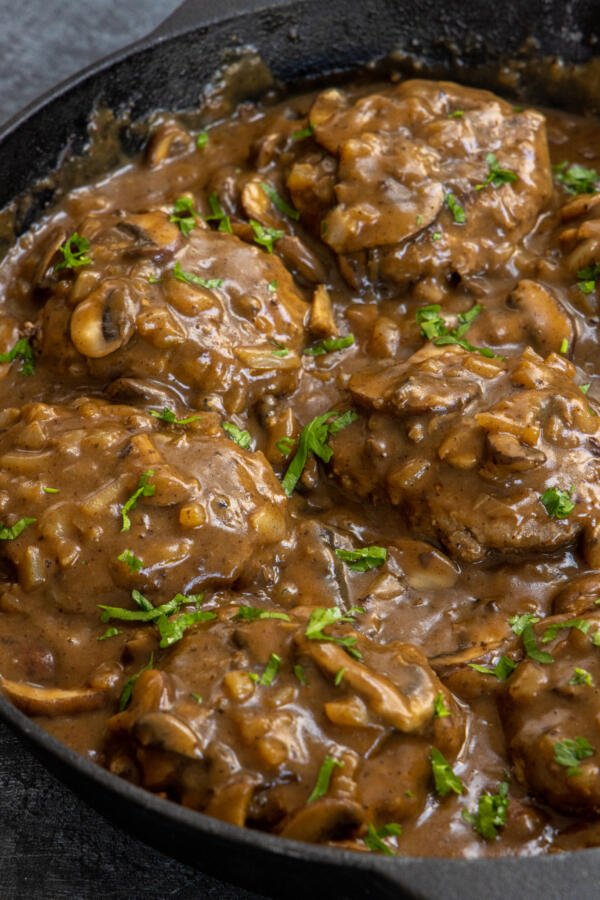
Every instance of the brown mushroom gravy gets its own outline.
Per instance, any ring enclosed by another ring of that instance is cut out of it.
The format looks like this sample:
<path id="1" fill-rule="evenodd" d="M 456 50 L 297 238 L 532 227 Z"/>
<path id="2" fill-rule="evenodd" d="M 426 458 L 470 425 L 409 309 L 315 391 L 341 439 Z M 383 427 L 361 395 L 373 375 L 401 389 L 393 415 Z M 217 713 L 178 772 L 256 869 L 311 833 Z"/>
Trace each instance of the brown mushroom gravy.
<path id="1" fill-rule="evenodd" d="M 0 266 L 3 302 L 0 324 L 0 688 L 55 736 L 110 770 L 162 796 L 230 822 L 288 837 L 373 852 L 473 857 L 551 852 L 600 844 L 600 410 L 597 279 L 600 275 L 600 125 L 562 112 L 522 109 L 485 91 L 424 79 L 330 89 L 238 108 L 234 115 L 198 133 L 171 116 L 158 116 L 142 157 L 94 184 L 74 191 L 16 244 Z"/>

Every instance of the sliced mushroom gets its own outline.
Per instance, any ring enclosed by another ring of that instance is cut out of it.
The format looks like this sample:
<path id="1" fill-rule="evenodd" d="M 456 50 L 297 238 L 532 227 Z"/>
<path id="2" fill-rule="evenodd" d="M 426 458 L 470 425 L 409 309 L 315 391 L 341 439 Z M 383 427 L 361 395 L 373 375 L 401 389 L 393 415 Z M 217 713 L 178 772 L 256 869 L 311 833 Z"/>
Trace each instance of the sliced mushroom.
<path id="1" fill-rule="evenodd" d="M 349 833 L 360 827 L 364 820 L 364 811 L 359 804 L 348 799 L 323 798 L 302 808 L 290 817 L 280 832 L 281 836 L 291 839 L 315 843 L 347 837 Z"/>
<path id="2" fill-rule="evenodd" d="M 145 153 L 145 161 L 152 169 L 158 165 L 170 156 L 183 152 L 192 146 L 192 136 L 174 122 L 167 122 L 161 124 L 150 136 Z"/>
<path id="3" fill-rule="evenodd" d="M 245 825 L 249 806 L 256 788 L 259 783 L 259 779 L 247 773 L 226 785 L 217 787 L 204 812 L 208 815 L 240 827 Z"/>
<path id="4" fill-rule="evenodd" d="M 508 304 L 520 313 L 522 324 L 536 350 L 544 356 L 558 351 L 565 339 L 571 347 L 574 336 L 574 327 L 567 312 L 545 287 L 534 281 L 524 278 L 518 284 L 508 299 Z"/>
<path id="5" fill-rule="evenodd" d="M 133 732 L 143 747 L 157 747 L 163 750 L 183 756 L 194 758 L 201 755 L 196 735 L 191 728 L 174 715 L 163 712 L 150 712 L 141 716 L 134 724 Z"/>
<path id="6" fill-rule="evenodd" d="M 321 284 L 315 288 L 309 319 L 309 330 L 314 336 L 322 338 L 335 336 L 337 333 L 337 328 L 334 317 L 331 299 L 328 291 L 325 285 Z"/>
<path id="7" fill-rule="evenodd" d="M 73 689 L 47 688 L 25 682 L 16 682 L 0 676 L 0 688 L 17 707 L 29 715 L 53 716 L 68 715 L 86 712 L 100 708 L 105 704 L 106 696 L 103 691 L 87 689 Z"/>
<path id="8" fill-rule="evenodd" d="M 116 351 L 126 343 L 133 332 L 135 316 L 137 312 L 137 304 L 132 300 L 130 292 L 120 279 L 107 279 L 81 303 L 74 310 L 71 317 L 70 328 L 71 339 L 76 349 L 83 355 L 90 358 L 102 358 Z"/>

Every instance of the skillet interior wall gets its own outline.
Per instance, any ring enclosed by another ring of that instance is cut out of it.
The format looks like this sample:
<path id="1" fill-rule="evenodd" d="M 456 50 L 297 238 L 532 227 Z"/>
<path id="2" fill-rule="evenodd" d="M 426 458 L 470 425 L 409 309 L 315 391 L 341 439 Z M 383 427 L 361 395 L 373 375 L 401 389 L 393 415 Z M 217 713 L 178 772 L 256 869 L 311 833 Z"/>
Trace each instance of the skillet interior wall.
<path id="1" fill-rule="evenodd" d="M 0 252 L 67 191 L 116 166 L 123 157 L 139 150 L 146 129 L 131 126 L 158 109 L 184 110 L 196 107 L 218 71 L 249 50 L 258 53 L 277 81 L 288 84 L 339 74 L 387 57 L 394 66 L 438 78 L 440 74 L 536 100 L 595 110 L 600 74 L 595 56 L 600 26 L 600 9 L 595 1 L 504 3 L 500 12 L 493 0 L 475 2 L 427 0 L 333 0 L 324 6 L 319 0 L 272 3 L 266 9 L 260 0 L 243 4 L 249 13 L 241 30 L 238 18 L 215 21 L 223 15 L 223 3 L 190 1 L 182 6 L 160 30 L 169 36 L 156 47 L 151 37 L 139 43 L 140 51 L 129 58 L 118 52 L 107 65 L 96 67 L 95 77 L 79 79 L 64 98 L 56 90 L 10 122 L 0 137 L 0 208 L 9 207 L 0 218 Z M 117 124 L 104 138 L 100 152 L 86 153 L 101 121 L 90 130 L 90 115 L 97 109 L 111 109 Z M 232 102 L 264 89 L 265 83 L 259 79 L 230 94 Z M 224 5 L 235 13 L 235 2 Z"/>

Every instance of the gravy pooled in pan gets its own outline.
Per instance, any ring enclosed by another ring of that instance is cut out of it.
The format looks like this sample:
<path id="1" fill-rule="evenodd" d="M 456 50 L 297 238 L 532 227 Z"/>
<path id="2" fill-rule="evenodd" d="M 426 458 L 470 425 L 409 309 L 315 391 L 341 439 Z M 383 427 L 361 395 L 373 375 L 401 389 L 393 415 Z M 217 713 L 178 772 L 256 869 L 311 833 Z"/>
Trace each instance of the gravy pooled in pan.
<path id="1" fill-rule="evenodd" d="M 3 301 L 0 326 L 0 688 L 53 734 L 110 770 L 164 797 L 238 825 L 367 852 L 462 856 L 531 855 L 600 844 L 600 377 L 597 286 L 600 282 L 600 125 L 565 114 L 517 108 L 485 91 L 415 80 L 306 94 L 273 106 L 242 105 L 233 117 L 197 135 L 169 117 L 159 117 L 142 158 L 96 184 L 70 193 L 62 206 L 24 236 L 0 267 Z"/>

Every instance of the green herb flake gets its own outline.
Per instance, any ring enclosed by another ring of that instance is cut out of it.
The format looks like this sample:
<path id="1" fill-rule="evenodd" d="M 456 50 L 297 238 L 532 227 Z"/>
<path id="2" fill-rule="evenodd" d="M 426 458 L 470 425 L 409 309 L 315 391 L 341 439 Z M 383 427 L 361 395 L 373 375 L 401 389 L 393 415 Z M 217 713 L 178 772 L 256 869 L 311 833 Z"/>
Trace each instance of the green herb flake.
<path id="1" fill-rule="evenodd" d="M 334 757 L 326 756 L 319 770 L 315 785 L 311 793 L 308 798 L 308 803 L 314 802 L 327 794 L 329 789 L 331 778 L 335 767 L 342 768 L 344 765 L 343 761 L 335 759 Z"/>
<path id="2" fill-rule="evenodd" d="M 476 304 L 469 310 L 459 314 L 454 328 L 449 328 L 441 314 L 441 306 L 437 304 L 431 304 L 417 309 L 416 320 L 424 337 L 433 342 L 435 346 L 457 345 L 470 352 L 474 352 L 487 358 L 500 358 L 489 349 L 475 346 L 468 341 L 464 337 L 471 325 L 482 309 L 481 305 Z"/>
<path id="3" fill-rule="evenodd" d="M 330 461 L 333 455 L 333 451 L 328 443 L 329 436 L 337 433 L 349 425 L 359 417 L 352 409 L 342 413 L 330 411 L 316 417 L 303 428 L 299 438 L 296 452 L 282 480 L 282 487 L 287 495 L 291 496 L 302 474 L 310 453 L 326 463 Z"/>
<path id="4" fill-rule="evenodd" d="M 315 607 L 310 615 L 304 635 L 310 640 L 324 641 L 335 643 L 342 647 L 349 655 L 358 660 L 362 659 L 362 655 L 356 647 L 357 638 L 353 635 L 340 636 L 330 635 L 324 632 L 325 628 L 335 624 L 346 623 L 353 623 L 353 618 L 363 610 L 359 608 L 351 608 L 346 615 L 337 607 Z"/>
<path id="5" fill-rule="evenodd" d="M 196 610 L 192 612 L 182 613 L 170 619 L 167 614 L 163 614 L 155 621 L 161 638 L 159 646 L 165 648 L 180 640 L 188 628 L 196 624 L 203 623 L 216 619 L 216 613 L 202 610 Z"/>
<path id="6" fill-rule="evenodd" d="M 194 415 L 183 418 L 178 418 L 173 411 L 166 407 L 164 407 L 161 411 L 153 410 L 149 410 L 150 415 L 155 418 L 170 425 L 185 426 L 201 418 L 201 415 Z"/>
<path id="7" fill-rule="evenodd" d="M 542 643 L 547 643 L 555 639 L 559 631 L 566 629 L 576 629 L 585 635 L 589 632 L 592 623 L 589 620 L 576 618 L 562 622 L 554 623 L 547 628 L 542 637 Z"/>
<path id="8" fill-rule="evenodd" d="M 580 685 L 593 687 L 593 678 L 590 672 L 583 668 L 575 667 L 573 675 L 569 681 L 569 685 Z"/>
<path id="9" fill-rule="evenodd" d="M 347 671 L 345 667 L 341 667 L 336 673 L 334 680 L 334 684 L 336 687 L 340 686 L 344 678 L 346 671 Z"/>
<path id="10" fill-rule="evenodd" d="M 155 284 L 159 283 L 161 279 L 159 275 L 153 274 L 151 274 L 147 276 L 147 282 L 150 284 Z"/>
<path id="11" fill-rule="evenodd" d="M 282 661 L 280 656 L 275 653 L 271 653 L 266 666 L 259 680 L 259 683 L 264 686 L 270 686 L 276 677 Z"/>
<path id="12" fill-rule="evenodd" d="M 204 149 L 207 145 L 209 141 L 209 135 L 207 131 L 201 131 L 196 138 L 196 148 L 200 150 Z"/>
<path id="13" fill-rule="evenodd" d="M 448 114 L 448 118 L 460 118 L 464 116 L 464 110 L 462 109 L 456 109 Z"/>
<path id="14" fill-rule="evenodd" d="M 230 218 L 224 211 L 215 192 L 208 196 L 208 201 L 211 212 L 209 215 L 205 216 L 205 221 L 209 222 L 213 221 L 218 223 L 218 231 L 225 233 L 233 233 Z"/>
<path id="15" fill-rule="evenodd" d="M 51 487 L 44 486 L 42 489 L 44 493 L 51 495 L 57 494 L 60 493 L 60 489 Z"/>
<path id="16" fill-rule="evenodd" d="M 580 391 L 585 395 L 587 395 L 590 389 L 591 385 L 591 383 L 587 383 L 579 386 Z"/>
<path id="17" fill-rule="evenodd" d="M 577 763 L 594 755 L 596 751 L 585 737 L 577 737 L 574 739 L 565 739 L 554 743 L 554 759 L 558 764 L 567 768 L 567 777 L 577 776 L 581 774 L 581 768 Z"/>
<path id="18" fill-rule="evenodd" d="M 130 530 L 131 526 L 131 522 L 128 513 L 134 509 L 140 497 L 147 497 L 155 495 L 155 486 L 148 483 L 150 478 L 154 477 L 154 470 L 150 469 L 141 474 L 135 490 L 125 503 L 121 509 L 122 523 L 121 532 L 126 532 Z"/>
<path id="19" fill-rule="evenodd" d="M 247 605 L 241 605 L 234 617 L 237 621 L 250 621 L 274 619 L 290 622 L 290 616 L 282 612 L 264 609 Z"/>
<path id="20" fill-rule="evenodd" d="M 272 351 L 272 356 L 279 358 L 285 358 L 290 355 L 289 349 L 282 345 L 276 345 L 276 349 Z"/>
<path id="21" fill-rule="evenodd" d="M 563 186 L 567 192 L 573 194 L 592 193 L 596 192 L 600 176 L 596 170 L 588 168 L 576 163 L 570 164 L 566 161 L 565 161 L 553 167 L 555 180 Z"/>
<path id="22" fill-rule="evenodd" d="M 248 431 L 241 429 L 233 423 L 227 422 L 222 423 L 222 428 L 231 440 L 243 449 L 249 449 L 252 444 L 252 437 Z"/>
<path id="23" fill-rule="evenodd" d="M 103 641 L 113 637 L 117 636 L 122 633 L 121 630 L 113 626 L 111 626 L 106 629 L 102 635 L 97 638 L 98 641 Z"/>
<path id="24" fill-rule="evenodd" d="M 304 355 L 315 356 L 320 356 L 329 353 L 345 349 L 354 345 L 355 339 L 353 334 L 349 334 L 344 336 L 326 338 L 307 348 L 303 352 Z"/>
<path id="25" fill-rule="evenodd" d="M 568 491 L 555 487 L 551 487 L 544 492 L 540 497 L 540 501 L 546 510 L 547 513 L 550 517 L 558 519 L 566 518 L 575 510 L 575 505 L 571 499 L 573 488 Z"/>
<path id="26" fill-rule="evenodd" d="M 5 541 L 13 540 L 19 537 L 28 526 L 35 523 L 38 519 L 31 517 L 23 517 L 17 521 L 14 525 L 8 526 L 0 525 L 0 540 Z"/>
<path id="27" fill-rule="evenodd" d="M 172 214 L 169 219 L 170 222 L 177 224 L 183 236 L 187 238 L 195 226 L 197 214 L 194 208 L 194 204 L 191 198 L 183 196 L 178 198 L 175 202 Z"/>
<path id="28" fill-rule="evenodd" d="M 337 557 L 347 564 L 349 569 L 356 572 L 365 572 L 383 565 L 387 558 L 387 549 L 376 545 L 372 545 L 354 550 L 335 549 Z"/>
<path id="29" fill-rule="evenodd" d="M 442 238 L 442 232 L 438 231 L 436 231 L 432 233 L 432 240 L 437 242 L 441 240 Z"/>
<path id="30" fill-rule="evenodd" d="M 278 288 L 278 284 L 276 280 L 267 283 L 267 288 L 270 293 L 276 293 Z"/>
<path id="31" fill-rule="evenodd" d="M 310 137 L 313 135 L 314 131 L 313 127 L 309 124 L 307 126 L 294 132 L 290 136 L 290 140 L 295 141 L 302 140 Z"/>
<path id="32" fill-rule="evenodd" d="M 191 699 L 199 705 L 203 703 L 203 698 L 199 693 L 195 692 L 190 692 L 190 695 Z"/>
<path id="33" fill-rule="evenodd" d="M 122 553 L 118 555 L 117 559 L 127 565 L 130 571 L 136 573 L 141 571 L 143 567 L 143 561 L 139 558 L 129 549 L 125 549 Z"/>
<path id="34" fill-rule="evenodd" d="M 465 788 L 460 778 L 456 775 L 448 762 L 441 752 L 437 748 L 431 747 L 430 758 L 435 787 L 436 791 L 439 796 L 443 797 L 452 792 L 459 794 L 463 793 Z"/>
<path id="35" fill-rule="evenodd" d="M 569 351 L 569 342 L 567 338 L 563 338 L 563 339 L 560 346 L 559 351 L 562 355 L 566 355 Z"/>
<path id="36" fill-rule="evenodd" d="M 75 232 L 60 246 L 59 251 L 62 255 L 62 260 L 55 265 L 55 272 L 64 269 L 74 269 L 91 264 L 92 260 L 87 254 L 90 249 L 90 244 L 87 239 Z"/>
<path id="37" fill-rule="evenodd" d="M 463 810 L 462 815 L 463 820 L 472 825 L 475 831 L 488 841 L 495 839 L 498 835 L 498 829 L 502 828 L 506 823 L 509 801 L 508 792 L 509 786 L 507 782 L 501 782 L 497 794 L 484 793 L 479 797 L 477 812 L 473 813 Z"/>
<path id="38" fill-rule="evenodd" d="M 600 645 L 600 630 L 598 630 L 592 635 L 591 636 L 591 642 L 594 646 L 599 647 Z"/>
<path id="39" fill-rule="evenodd" d="M 550 664 L 554 662 L 554 658 L 548 652 L 539 650 L 532 625 L 539 621 L 539 617 L 529 613 L 516 615 L 509 618 L 509 623 L 514 633 L 522 637 L 524 648 L 527 656 L 532 659 L 542 664 Z"/>
<path id="40" fill-rule="evenodd" d="M 298 681 L 304 686 L 308 685 L 308 680 L 307 680 L 304 668 L 301 664 L 296 664 L 293 668 L 293 672 Z"/>
<path id="41" fill-rule="evenodd" d="M 486 666 L 473 663 L 468 666 L 473 669 L 473 670 L 483 674 L 488 674 L 496 677 L 499 681 L 503 681 L 507 680 L 517 666 L 517 663 L 505 656 L 501 656 L 498 662 L 493 668 Z"/>
<path id="42" fill-rule="evenodd" d="M 518 180 L 518 174 L 509 169 L 504 169 L 499 166 L 496 156 L 492 153 L 486 154 L 486 162 L 488 166 L 488 174 L 484 182 L 476 185 L 475 190 L 481 190 L 490 185 L 493 187 L 499 187 L 505 184 L 514 182 Z"/>
<path id="43" fill-rule="evenodd" d="M 127 707 L 131 700 L 134 685 L 142 673 L 152 668 L 154 663 L 153 654 L 151 654 L 147 663 L 135 674 L 131 676 L 125 683 L 121 692 L 119 700 L 119 712 L 123 712 Z"/>
<path id="44" fill-rule="evenodd" d="M 170 600 L 156 607 L 137 590 L 132 590 L 132 598 L 138 609 L 133 610 L 121 607 L 114 607 L 99 603 L 98 607 L 102 610 L 101 621 L 108 622 L 111 618 L 123 621 L 152 622 L 164 615 L 170 615 L 177 611 L 181 605 L 202 602 L 196 598 L 178 594 Z"/>
<path id="45" fill-rule="evenodd" d="M 265 248 L 268 253 L 272 253 L 274 244 L 278 240 L 284 236 L 285 232 L 279 229 L 269 227 L 263 225 L 254 219 L 250 219 L 250 223 L 254 236 L 255 243 Z"/>
<path id="46" fill-rule="evenodd" d="M 388 823 L 378 828 L 377 829 L 371 822 L 368 827 L 367 834 L 363 839 L 365 845 L 371 852 L 380 852 L 386 855 L 395 855 L 395 851 L 389 844 L 385 842 L 385 838 L 392 837 L 400 837 L 402 833 L 402 826 L 397 823 Z"/>
<path id="47" fill-rule="evenodd" d="M 462 207 L 453 193 L 448 193 L 445 197 L 445 202 L 453 217 L 455 223 L 460 224 L 464 224 L 466 221 L 466 216 L 464 208 Z"/>
<path id="48" fill-rule="evenodd" d="M 596 264 L 593 264 L 577 271 L 577 277 L 578 279 L 577 286 L 582 293 L 587 294 L 593 293 L 596 288 L 596 283 L 600 275 L 600 265 Z"/>
<path id="49" fill-rule="evenodd" d="M 193 273 L 188 272 L 183 270 L 179 261 L 177 261 L 173 270 L 173 274 L 176 280 L 185 283 L 201 287 L 206 289 L 213 290 L 220 288 L 223 283 L 223 279 L 219 278 L 206 279 Z"/>
<path id="50" fill-rule="evenodd" d="M 447 707 L 443 693 L 439 692 L 434 699 L 434 718 L 442 718 L 451 716 L 451 710 Z"/>
<path id="51" fill-rule="evenodd" d="M 260 182 L 260 185 L 263 191 L 278 211 L 290 218 L 296 221 L 300 219 L 300 213 L 283 198 L 279 194 L 273 187 L 265 182 Z"/>
<path id="52" fill-rule="evenodd" d="M 295 441 L 291 438 L 286 436 L 277 441 L 275 445 L 276 447 L 283 456 L 288 456 L 291 452 L 295 445 Z"/>
<path id="53" fill-rule="evenodd" d="M 35 368 L 35 360 L 32 348 L 27 338 L 20 338 L 8 352 L 0 354 L 0 363 L 12 363 L 15 359 L 19 359 L 21 363 L 20 373 L 26 376 L 30 376 L 34 374 Z"/>

